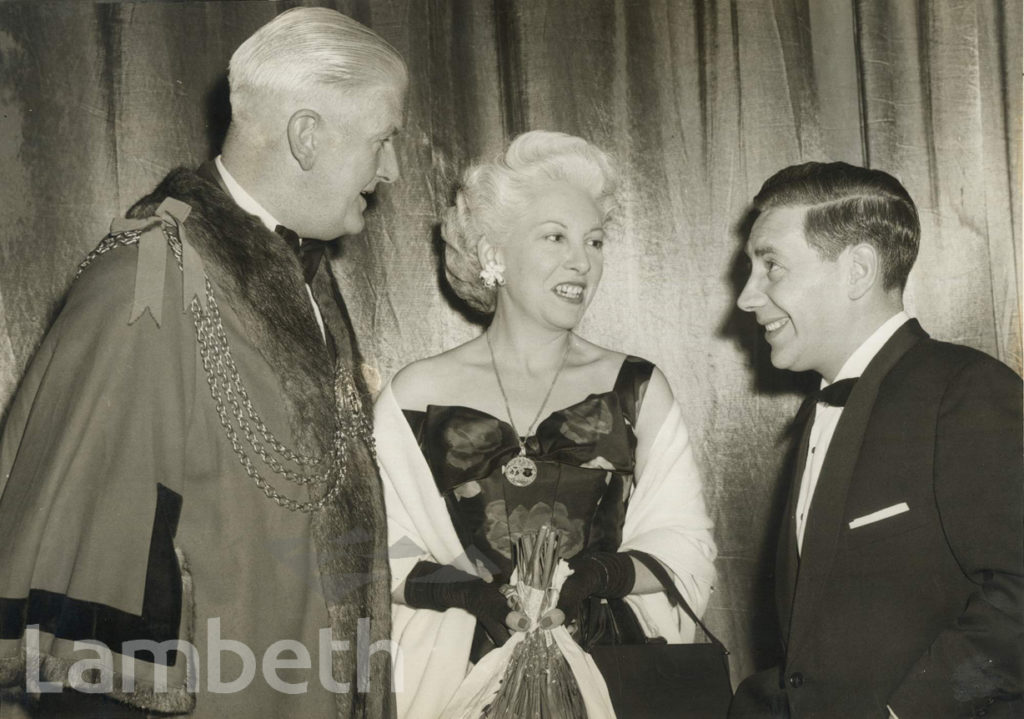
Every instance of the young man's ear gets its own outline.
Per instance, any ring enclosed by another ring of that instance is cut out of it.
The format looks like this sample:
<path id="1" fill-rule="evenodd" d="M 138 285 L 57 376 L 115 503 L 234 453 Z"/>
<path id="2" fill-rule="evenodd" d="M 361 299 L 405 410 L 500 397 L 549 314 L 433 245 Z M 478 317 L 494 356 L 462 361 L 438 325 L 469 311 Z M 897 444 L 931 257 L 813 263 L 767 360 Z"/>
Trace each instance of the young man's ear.
<path id="1" fill-rule="evenodd" d="M 291 153 L 304 172 L 310 170 L 315 166 L 317 144 L 317 131 L 323 121 L 321 117 L 316 111 L 308 109 L 299 109 L 289 119 L 287 127 L 287 135 Z"/>
<path id="2" fill-rule="evenodd" d="M 848 266 L 848 296 L 853 300 L 859 299 L 875 286 L 882 282 L 880 259 L 877 249 L 869 243 L 862 243 L 846 249 Z"/>

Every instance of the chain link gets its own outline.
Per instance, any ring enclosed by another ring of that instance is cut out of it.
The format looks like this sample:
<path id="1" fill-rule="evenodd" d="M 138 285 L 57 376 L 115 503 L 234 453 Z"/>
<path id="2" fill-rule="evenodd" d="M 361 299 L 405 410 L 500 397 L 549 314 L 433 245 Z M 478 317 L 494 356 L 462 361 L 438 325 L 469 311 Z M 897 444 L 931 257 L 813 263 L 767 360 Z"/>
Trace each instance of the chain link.
<path id="1" fill-rule="evenodd" d="M 351 371 L 336 361 L 334 383 L 334 427 L 329 451 L 323 456 L 309 456 L 293 451 L 277 439 L 261 418 L 250 398 L 234 361 L 210 280 L 205 277 L 206 310 L 197 296 L 190 299 L 190 309 L 196 334 L 200 358 L 220 423 L 231 446 L 247 475 L 268 498 L 288 510 L 309 513 L 320 510 L 338 495 L 348 471 L 349 439 L 360 441 L 366 446 L 373 462 L 377 460 L 371 420 L 365 411 Z M 262 476 L 245 445 L 274 473 L 290 483 L 307 487 L 314 500 L 301 502 L 283 495 Z M 137 244 L 145 228 L 108 235 L 80 264 L 76 278 L 98 257 L 117 247 Z M 183 265 L 180 238 L 164 223 L 164 234 L 180 269 Z M 296 472 L 285 467 L 277 456 L 308 471 Z"/>

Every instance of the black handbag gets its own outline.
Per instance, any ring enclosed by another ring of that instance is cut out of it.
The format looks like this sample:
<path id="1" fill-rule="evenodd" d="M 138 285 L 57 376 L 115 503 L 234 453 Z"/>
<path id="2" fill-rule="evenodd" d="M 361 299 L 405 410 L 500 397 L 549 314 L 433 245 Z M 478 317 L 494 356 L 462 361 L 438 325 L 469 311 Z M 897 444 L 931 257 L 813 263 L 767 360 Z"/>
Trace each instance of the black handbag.
<path id="1" fill-rule="evenodd" d="M 732 695 L 728 663 L 728 651 L 693 611 L 672 581 L 663 565 L 651 556 L 641 552 L 628 552 L 647 567 L 662 584 L 672 604 L 681 607 L 704 632 L 710 642 L 697 644 L 669 644 L 659 637 L 642 644 L 596 645 L 589 650 L 606 683 L 616 716 L 620 719 L 725 719 Z"/>

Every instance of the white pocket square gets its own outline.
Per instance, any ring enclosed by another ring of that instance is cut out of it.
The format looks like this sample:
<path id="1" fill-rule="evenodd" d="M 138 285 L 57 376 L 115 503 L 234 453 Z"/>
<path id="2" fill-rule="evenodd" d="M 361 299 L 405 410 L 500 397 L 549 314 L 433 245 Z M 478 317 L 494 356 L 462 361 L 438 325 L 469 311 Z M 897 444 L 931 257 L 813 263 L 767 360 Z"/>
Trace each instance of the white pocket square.
<path id="1" fill-rule="evenodd" d="M 899 514 L 910 511 L 907 502 L 902 502 L 857 518 L 849 522 L 849 527 L 851 530 L 886 519 Z"/>

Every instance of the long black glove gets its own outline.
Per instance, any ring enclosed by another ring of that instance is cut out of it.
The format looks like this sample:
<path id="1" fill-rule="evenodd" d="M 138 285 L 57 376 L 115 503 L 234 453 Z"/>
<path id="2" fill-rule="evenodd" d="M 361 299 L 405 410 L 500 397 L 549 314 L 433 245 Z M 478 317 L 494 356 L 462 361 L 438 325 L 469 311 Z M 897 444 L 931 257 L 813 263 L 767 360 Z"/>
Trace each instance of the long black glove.
<path id="1" fill-rule="evenodd" d="M 624 597 L 632 591 L 635 581 L 635 569 L 632 557 L 625 553 L 601 552 L 587 552 L 578 554 L 567 562 L 573 573 L 565 581 L 561 590 L 557 606 L 565 615 L 564 623 L 569 624 L 578 614 L 580 606 L 585 599 L 591 596 L 612 599 Z"/>
<path id="2" fill-rule="evenodd" d="M 444 611 L 450 608 L 458 608 L 474 614 L 498 647 L 510 637 L 505 621 L 510 611 L 506 597 L 499 591 L 498 586 L 452 566 L 426 561 L 419 561 L 406 577 L 404 593 L 406 603 L 409 607 Z"/>

